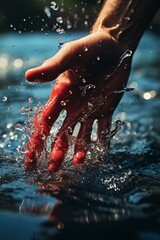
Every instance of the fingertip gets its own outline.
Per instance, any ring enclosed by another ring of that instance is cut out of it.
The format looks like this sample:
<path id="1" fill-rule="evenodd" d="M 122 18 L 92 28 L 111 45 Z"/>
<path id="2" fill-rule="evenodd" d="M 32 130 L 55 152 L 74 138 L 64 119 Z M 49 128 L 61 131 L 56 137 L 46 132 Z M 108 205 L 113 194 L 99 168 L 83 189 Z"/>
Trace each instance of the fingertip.
<path id="1" fill-rule="evenodd" d="M 30 70 L 27 70 L 25 73 L 25 77 L 29 82 L 30 74 Z"/>
<path id="2" fill-rule="evenodd" d="M 38 83 L 42 83 L 46 81 L 45 79 L 47 79 L 42 71 L 39 67 L 31 69 L 30 69 L 26 71 L 25 75 L 25 79 L 26 78 L 28 82 Z"/>
<path id="3" fill-rule="evenodd" d="M 61 166 L 64 159 L 65 154 L 64 153 L 62 150 L 57 150 L 53 149 L 50 156 L 49 168 L 48 166 L 49 171 L 54 172 L 58 171 Z"/>
<path id="4" fill-rule="evenodd" d="M 74 156 L 72 161 L 74 165 L 81 164 L 84 162 L 85 157 L 86 153 L 83 151 L 78 151 Z"/>
<path id="5" fill-rule="evenodd" d="M 27 152 L 25 156 L 25 160 L 24 165 L 28 168 L 32 166 L 36 166 L 37 160 L 35 156 L 34 157 L 34 153 L 29 153 Z"/>

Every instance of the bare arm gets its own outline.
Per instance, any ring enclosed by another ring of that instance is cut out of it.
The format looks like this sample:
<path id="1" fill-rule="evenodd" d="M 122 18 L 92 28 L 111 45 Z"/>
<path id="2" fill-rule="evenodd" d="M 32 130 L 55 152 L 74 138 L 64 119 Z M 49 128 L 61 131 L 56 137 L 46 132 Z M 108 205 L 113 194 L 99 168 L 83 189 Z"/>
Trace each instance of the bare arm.
<path id="1" fill-rule="evenodd" d="M 92 32 L 98 31 L 100 29 L 105 29 L 110 32 L 111 35 L 121 44 L 134 51 L 135 50 L 140 39 L 149 24 L 152 20 L 160 5 L 160 0 L 106 0 L 102 9 L 92 29 Z"/>

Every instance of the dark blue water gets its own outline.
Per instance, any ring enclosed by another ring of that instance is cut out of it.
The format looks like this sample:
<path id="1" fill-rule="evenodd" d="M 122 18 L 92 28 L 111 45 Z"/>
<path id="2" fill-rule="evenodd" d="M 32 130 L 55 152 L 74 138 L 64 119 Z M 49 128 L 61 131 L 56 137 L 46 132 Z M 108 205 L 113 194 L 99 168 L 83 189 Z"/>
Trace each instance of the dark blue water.
<path id="1" fill-rule="evenodd" d="M 156 240 L 160 239 L 160 150 L 159 146 L 160 134 L 160 117 L 159 113 L 160 101 L 160 49 L 159 44 L 160 38 L 148 31 L 143 37 L 135 54 L 128 86 L 136 89 L 132 92 L 126 92 L 113 117 L 113 128 L 116 120 L 120 120 L 125 123 L 112 140 L 110 151 L 102 154 L 99 161 L 98 146 L 91 150 L 84 165 L 79 167 L 72 167 L 69 154 L 63 167 L 58 173 L 49 174 L 43 159 L 37 169 L 26 171 L 23 164 L 24 156 L 21 148 L 28 138 L 27 133 L 27 118 L 34 115 L 34 111 L 45 103 L 54 82 L 41 85 L 31 85 L 26 82 L 24 76 L 24 70 L 42 63 L 44 59 L 52 56 L 58 49 L 58 40 L 56 35 L 32 34 L 9 34 L 0 36 L 0 108 L 1 112 L 0 119 L 0 240 L 21 239 L 25 240 L 54 239 L 125 239 Z M 85 33 L 77 33 L 70 35 L 63 35 L 59 41 L 63 42 L 80 37 Z"/>

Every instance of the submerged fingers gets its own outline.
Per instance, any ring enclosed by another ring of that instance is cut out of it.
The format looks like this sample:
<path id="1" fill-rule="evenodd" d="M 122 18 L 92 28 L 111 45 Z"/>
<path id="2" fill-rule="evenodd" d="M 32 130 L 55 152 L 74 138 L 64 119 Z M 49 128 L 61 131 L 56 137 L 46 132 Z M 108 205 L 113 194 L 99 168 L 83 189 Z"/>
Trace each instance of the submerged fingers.
<path id="1" fill-rule="evenodd" d="M 59 115 L 59 110 L 54 112 L 54 113 L 51 119 L 50 116 L 51 113 L 49 109 L 44 109 L 43 111 L 36 120 L 34 124 L 36 129 L 31 136 L 28 145 L 28 150 L 26 154 L 26 158 L 25 163 L 26 166 L 30 166 L 35 165 L 46 144 L 46 140 L 50 132 L 52 126 L 58 117 Z M 49 171 L 58 171 L 62 164 L 67 154 L 70 142 L 69 141 L 69 136 L 72 135 L 74 129 L 77 122 L 79 118 L 80 113 L 74 109 L 74 111 L 66 117 L 58 133 L 54 142 L 50 155 L 49 165 L 48 167 Z M 77 135 L 74 149 L 74 153 L 72 161 L 74 165 L 83 163 L 85 159 L 91 139 L 92 129 L 94 119 L 88 119 L 84 122 L 81 122 L 80 128 Z M 108 147 L 109 137 L 108 139 L 109 134 L 111 118 L 107 116 L 102 116 L 98 118 L 98 122 L 97 137 L 99 143 L 102 144 L 105 149 Z"/>
<path id="2" fill-rule="evenodd" d="M 42 114 L 39 114 L 36 118 L 34 124 L 34 131 L 31 136 L 29 142 L 27 143 L 27 147 L 28 147 L 27 151 L 25 155 L 25 165 L 28 167 L 36 164 L 37 160 L 39 157 L 44 148 L 46 141 L 46 139 L 49 134 L 51 127 L 43 118 Z"/>
<path id="3" fill-rule="evenodd" d="M 36 164 L 37 161 L 44 149 L 46 142 L 46 140 L 50 132 L 52 126 L 58 117 L 61 109 L 55 104 L 53 102 L 53 104 L 49 104 L 45 106 L 44 110 L 38 115 L 36 117 L 34 121 L 34 128 L 29 140 L 27 144 L 27 151 L 25 155 L 25 165 L 28 167 Z M 53 107 L 54 104 L 54 108 Z"/>
<path id="4" fill-rule="evenodd" d="M 71 119 L 67 117 L 66 118 L 63 123 L 58 133 L 54 143 L 50 154 L 49 167 L 48 166 L 49 171 L 56 171 L 61 167 L 62 163 L 63 162 L 68 150 L 69 145 L 68 140 L 68 136 L 71 135 L 76 124 L 76 122 Z"/>
<path id="5" fill-rule="evenodd" d="M 87 152 L 89 143 L 90 143 L 93 121 L 88 121 L 90 122 L 81 123 L 81 126 L 77 137 L 77 141 L 76 141 L 74 154 L 73 159 L 73 164 L 78 164 L 83 163 Z"/>

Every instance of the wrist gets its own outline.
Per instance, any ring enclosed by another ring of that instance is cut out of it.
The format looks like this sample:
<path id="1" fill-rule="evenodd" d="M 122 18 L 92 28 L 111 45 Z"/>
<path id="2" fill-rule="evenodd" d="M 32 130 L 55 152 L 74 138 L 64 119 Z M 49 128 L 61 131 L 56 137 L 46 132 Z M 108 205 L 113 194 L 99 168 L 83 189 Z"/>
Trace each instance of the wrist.
<path id="1" fill-rule="evenodd" d="M 134 52 L 138 44 L 140 39 L 156 12 L 160 4 L 159 0 L 155 0 L 154 4 L 151 0 L 146 0 L 142 1 L 136 0 L 107 0 L 104 5 L 95 23 L 92 28 L 92 32 L 95 32 L 103 30 L 110 34 L 117 42 L 119 44 L 125 49 L 129 49 Z"/>

